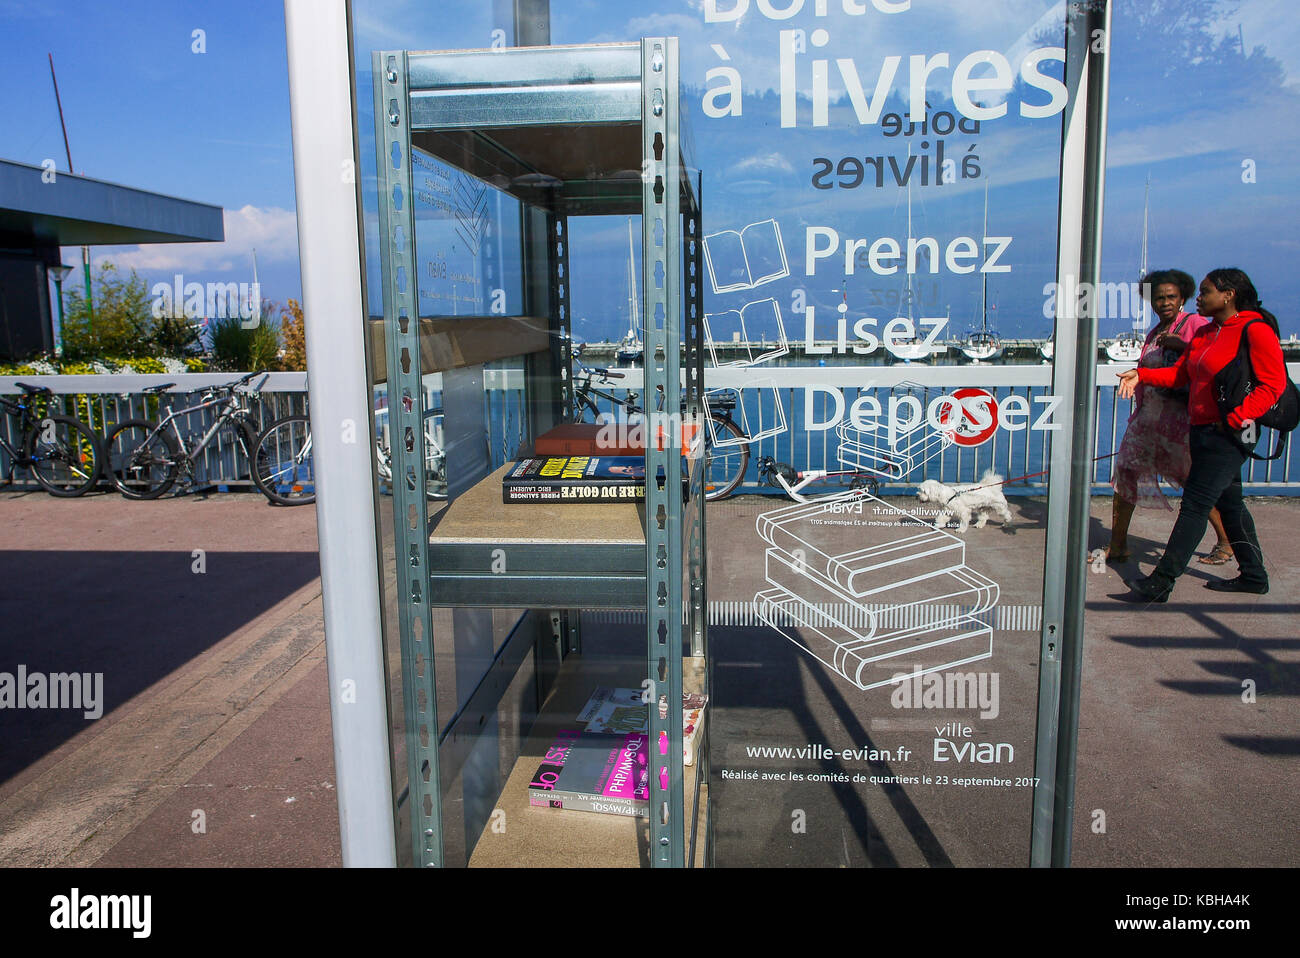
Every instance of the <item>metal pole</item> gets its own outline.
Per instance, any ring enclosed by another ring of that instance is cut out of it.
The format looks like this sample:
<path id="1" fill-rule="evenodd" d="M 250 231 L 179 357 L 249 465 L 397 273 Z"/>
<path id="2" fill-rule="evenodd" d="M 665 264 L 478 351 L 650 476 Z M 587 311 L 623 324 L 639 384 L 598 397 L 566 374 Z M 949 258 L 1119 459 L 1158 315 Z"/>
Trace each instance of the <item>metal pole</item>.
<path id="1" fill-rule="evenodd" d="M 285 0 L 293 149 L 304 312 L 307 317 L 306 344 L 317 496 L 317 519 L 340 828 L 344 866 L 396 866 L 385 667 L 382 649 L 372 429 L 371 391 L 365 367 L 364 315 L 353 113 L 348 8 L 345 0 Z"/>
<path id="2" fill-rule="evenodd" d="M 64 307 L 62 297 L 62 277 L 56 276 L 55 280 L 58 303 L 59 329 L 59 333 L 57 343 L 57 355 L 62 356 L 64 351 L 64 328 L 65 322 Z"/>
<path id="3" fill-rule="evenodd" d="M 74 173 L 70 152 L 70 148 L 57 80 L 51 52 L 48 57 L 55 97 L 64 142 L 69 174 Z M 88 246 L 82 245 L 83 270 L 87 316 L 87 331 L 93 323 L 93 306 Z"/>
<path id="4" fill-rule="evenodd" d="M 1111 14 L 1109 0 L 1078 0 L 1069 4 L 1066 25 L 1066 82 L 1069 98 L 1064 112 L 1061 161 L 1055 342 L 1052 393 L 1063 398 L 1051 444 L 1047 519 L 1048 547 L 1045 559 L 1036 752 L 1031 852 L 1032 866 L 1067 866 L 1070 860 L 1087 567 L 1085 563 L 1090 493 L 1090 439 L 1095 417 L 1095 382 L 1097 337 L 1096 296 L 1085 297 L 1089 308 L 1081 311 L 1077 291 L 1082 283 L 1096 284 L 1099 279 L 1108 96 L 1108 46 Z"/>

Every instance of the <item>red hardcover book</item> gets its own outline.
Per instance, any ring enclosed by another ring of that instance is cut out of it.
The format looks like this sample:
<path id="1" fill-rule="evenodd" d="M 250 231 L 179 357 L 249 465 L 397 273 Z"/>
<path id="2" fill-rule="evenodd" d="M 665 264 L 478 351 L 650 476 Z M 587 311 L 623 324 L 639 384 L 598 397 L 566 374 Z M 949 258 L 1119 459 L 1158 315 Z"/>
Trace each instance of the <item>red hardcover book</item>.
<path id="1" fill-rule="evenodd" d="M 627 429 L 610 428 L 598 424 L 566 423 L 554 427 L 536 438 L 533 449 L 536 456 L 635 456 L 644 454 L 644 444 L 631 441 L 644 435 L 640 430 L 634 435 Z"/>
<path id="2" fill-rule="evenodd" d="M 536 438 L 533 453 L 537 456 L 598 456 L 611 457 L 644 455 L 646 426 L 642 425 L 566 423 L 554 427 Z M 681 429 L 691 441 L 697 434 L 697 427 L 685 423 Z"/>

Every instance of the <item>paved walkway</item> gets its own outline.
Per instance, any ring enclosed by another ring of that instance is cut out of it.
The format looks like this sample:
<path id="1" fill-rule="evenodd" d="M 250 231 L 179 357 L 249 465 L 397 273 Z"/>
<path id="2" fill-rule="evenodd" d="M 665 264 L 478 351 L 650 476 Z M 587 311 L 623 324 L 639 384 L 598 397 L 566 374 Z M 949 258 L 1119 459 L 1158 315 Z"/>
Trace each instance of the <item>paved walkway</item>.
<path id="1" fill-rule="evenodd" d="M 273 509 L 260 496 L 237 494 L 134 503 L 104 494 L 68 501 L 8 492 L 0 504 L 0 671 L 104 672 L 103 717 L 89 722 L 73 710 L 0 711 L 0 865 L 328 866 L 340 863 L 313 508 Z M 1076 865 L 1294 865 L 1300 862 L 1300 684 L 1299 501 L 1258 499 L 1252 504 L 1273 576 L 1273 591 L 1266 597 L 1220 596 L 1200 589 L 1200 580 L 1226 571 L 1194 566 L 1169 605 L 1139 611 L 1106 598 L 1123 588 L 1112 569 L 1091 577 L 1076 798 Z M 711 601 L 745 600 L 746 575 L 736 572 L 737 556 L 752 552 L 752 513 L 766 504 L 743 498 L 710 508 Z M 982 529 L 1028 595 L 1041 565 L 1041 538 L 1014 536 Z M 1173 514 L 1139 512 L 1132 541 L 1145 570 L 1158 555 Z M 1110 500 L 1094 501 L 1094 544 L 1102 544 Z M 1032 525 L 1042 514 L 1041 502 L 1013 501 L 1020 522 Z M 1023 667 L 1032 668 L 1033 641 L 1022 636 Z"/>

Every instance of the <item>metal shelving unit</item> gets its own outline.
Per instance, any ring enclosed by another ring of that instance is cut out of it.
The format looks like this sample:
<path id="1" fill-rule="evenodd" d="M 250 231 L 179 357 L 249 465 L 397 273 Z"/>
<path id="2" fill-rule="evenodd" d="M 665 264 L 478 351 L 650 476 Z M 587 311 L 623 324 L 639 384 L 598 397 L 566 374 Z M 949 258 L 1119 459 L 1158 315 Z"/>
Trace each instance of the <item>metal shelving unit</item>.
<path id="1" fill-rule="evenodd" d="M 655 867 L 692 863 L 701 808 L 687 809 L 687 792 L 703 803 L 707 846 L 707 748 L 702 748 L 688 790 L 682 760 L 683 644 L 690 641 L 691 675 L 708 687 L 703 461 L 689 458 L 689 493 L 684 496 L 674 426 L 703 414 L 703 380 L 700 191 L 685 150 L 679 96 L 677 39 L 659 37 L 633 43 L 423 53 L 384 51 L 373 53 L 380 236 L 390 425 L 394 438 L 393 511 L 409 791 L 405 800 L 415 864 L 443 865 L 443 779 L 462 764 L 474 731 L 466 717 L 491 711 L 528 652 L 551 641 L 559 657 L 582 652 L 575 608 L 646 608 L 644 677 L 651 683 L 649 832 L 641 857 Z M 532 436 L 567 417 L 572 408 L 569 277 L 569 216 L 639 213 L 642 226 L 642 314 L 645 319 L 645 395 L 648 417 L 662 416 L 669 441 L 651 442 L 647 454 L 647 501 L 643 504 L 501 506 L 500 470 L 461 484 L 451 476 L 452 502 L 433 518 L 425 501 L 422 376 L 441 367 L 430 351 L 431 335 L 449 339 L 466 366 L 526 353 L 528 418 Z M 418 150 L 521 201 L 523 315 L 508 316 L 420 319 L 413 160 Z M 437 722 L 432 613 L 436 607 L 528 607 L 548 629 L 517 628 L 485 672 L 470 702 L 440 729 Z M 493 555 L 509 556 L 504 569 L 493 569 Z"/>

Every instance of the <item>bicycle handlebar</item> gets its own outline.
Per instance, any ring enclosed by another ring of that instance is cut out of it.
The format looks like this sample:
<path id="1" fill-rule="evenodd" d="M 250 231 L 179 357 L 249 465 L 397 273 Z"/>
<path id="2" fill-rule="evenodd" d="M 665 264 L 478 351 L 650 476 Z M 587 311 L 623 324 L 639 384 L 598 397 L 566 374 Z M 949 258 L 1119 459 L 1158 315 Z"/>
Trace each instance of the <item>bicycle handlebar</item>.
<path id="1" fill-rule="evenodd" d="M 580 371 L 590 376 L 598 376 L 602 379 L 608 381 L 625 378 L 626 374 L 623 372 L 602 367 L 591 367 L 581 362 L 577 353 L 574 353 L 573 361 Z"/>
<path id="2" fill-rule="evenodd" d="M 205 395 L 213 395 L 224 392 L 232 392 L 240 386 L 247 384 L 250 380 L 259 375 L 264 375 L 266 371 L 254 371 L 228 383 L 206 387 L 204 391 Z"/>

